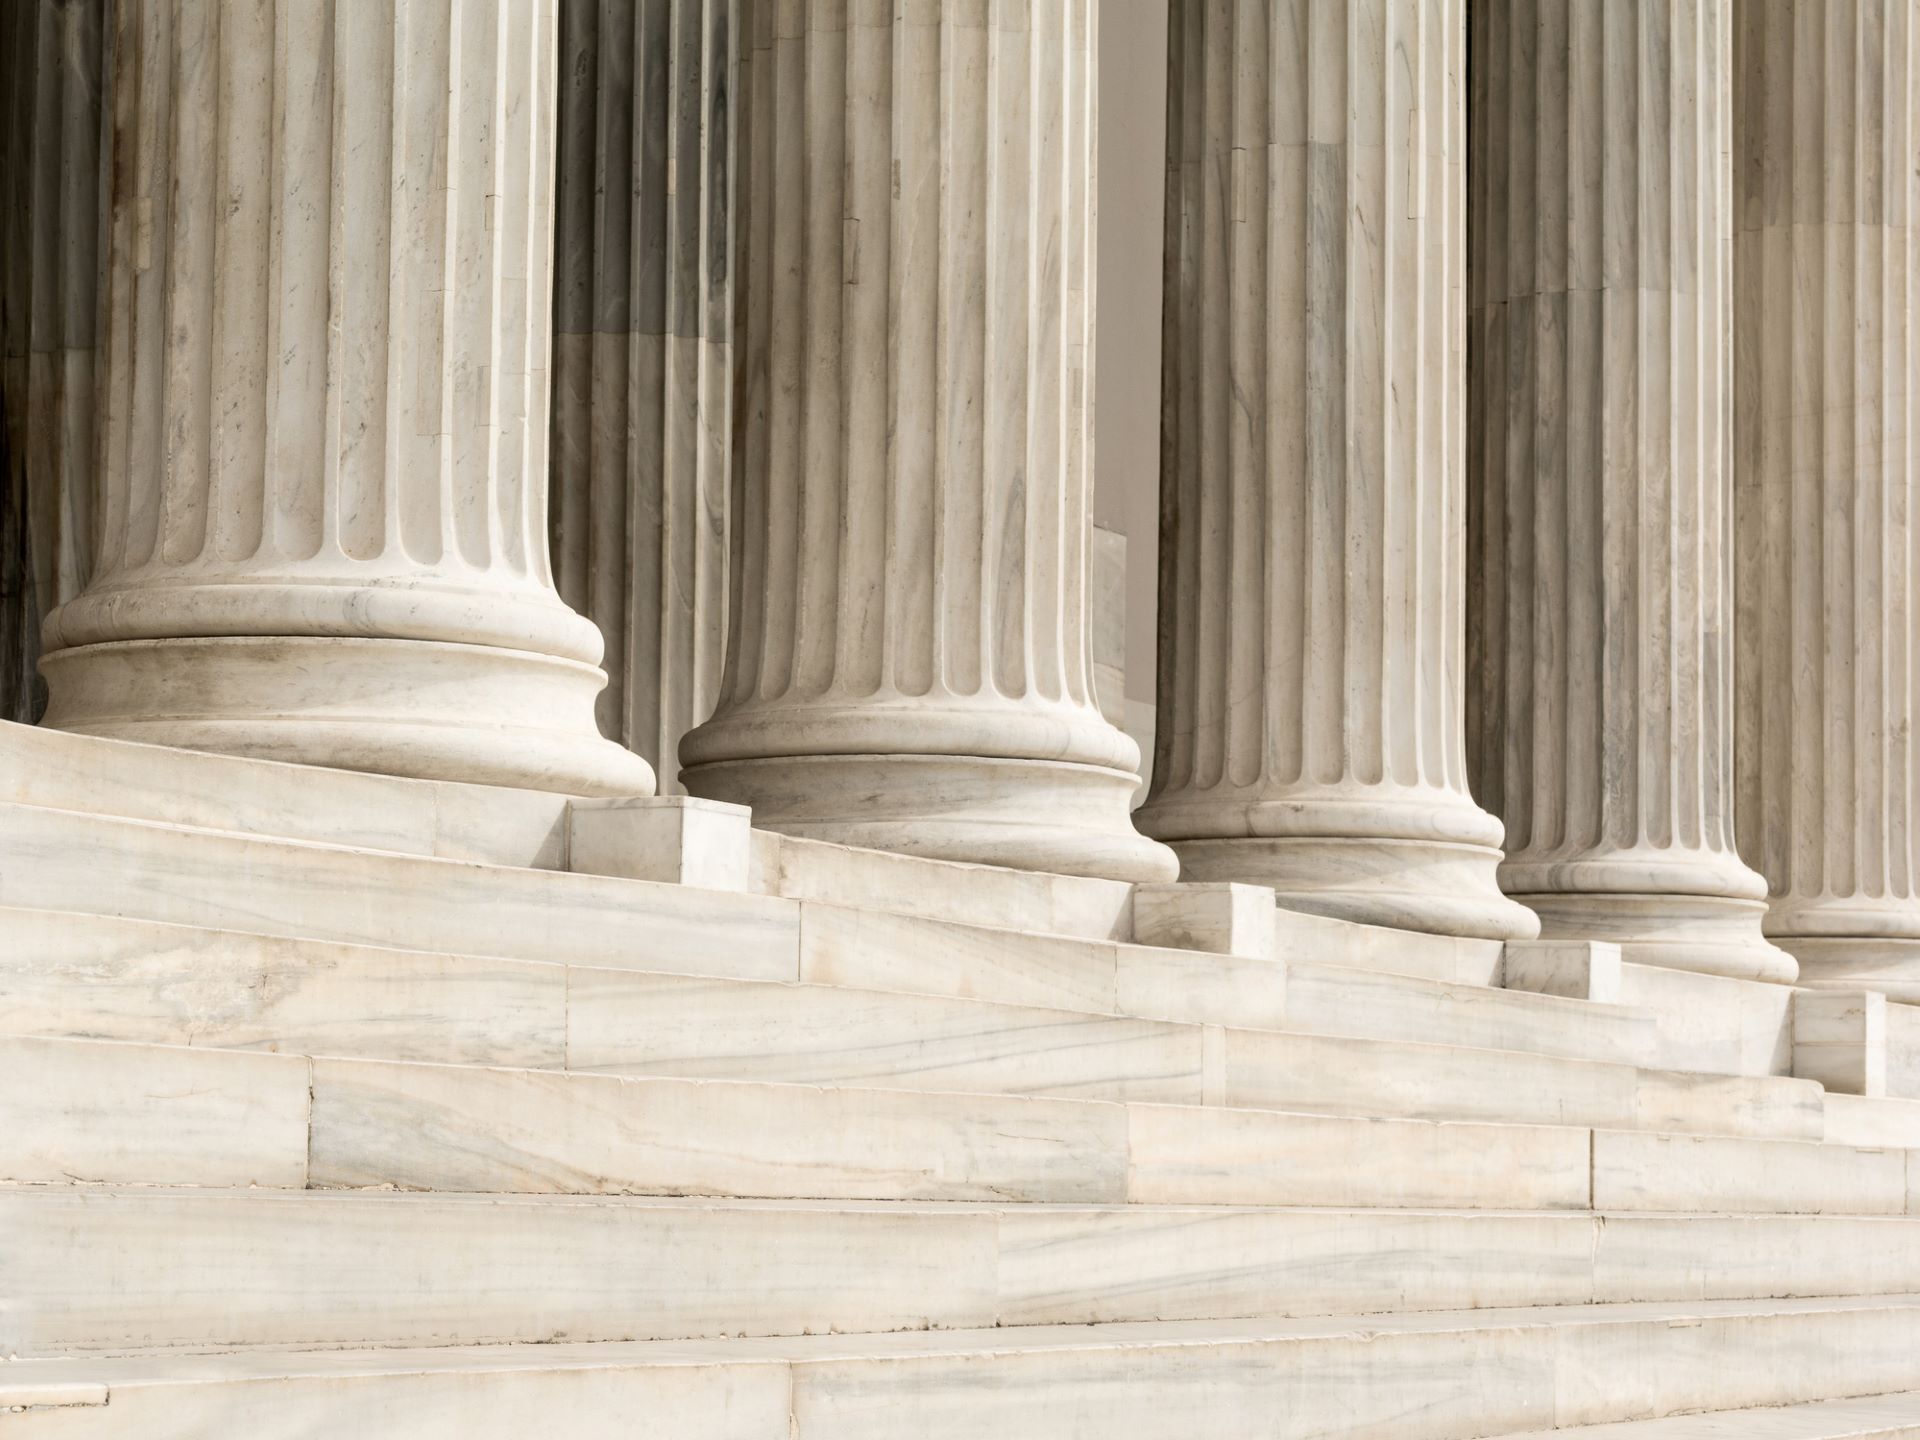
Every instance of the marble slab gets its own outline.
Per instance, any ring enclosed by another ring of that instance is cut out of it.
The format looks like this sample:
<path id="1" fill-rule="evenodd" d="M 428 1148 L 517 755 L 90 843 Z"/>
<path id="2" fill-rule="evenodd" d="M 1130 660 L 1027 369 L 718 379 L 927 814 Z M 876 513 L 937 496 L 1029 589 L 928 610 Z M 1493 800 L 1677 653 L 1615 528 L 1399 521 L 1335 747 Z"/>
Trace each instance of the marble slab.
<path id="1" fill-rule="evenodd" d="M 1416 1043 L 1444 1038 L 1450 1043 L 1484 1048 L 1524 1050 L 1570 1058 L 1645 1064 L 1654 1053 L 1655 1023 L 1650 1015 L 1624 1007 L 1544 993 L 1411 978 L 1296 961 L 1289 964 L 1287 1028 L 1315 1033 L 1357 1035 Z"/>
<path id="2" fill-rule="evenodd" d="M 0 801 L 169 824 L 488 863 L 558 869 L 564 866 L 566 796 L 494 786 L 425 781 L 206 753 L 0 722 Z"/>
<path id="3" fill-rule="evenodd" d="M 746 807 L 670 795 L 633 799 L 571 801 L 567 816 L 567 868 L 574 872 L 726 891 L 749 890 L 751 838 L 750 812 Z"/>
<path id="4" fill-rule="evenodd" d="M 1374 1312 L 1528 1304 L 1579 1304 L 1591 1299 L 1595 1220 L 1584 1214 L 1459 1213 L 1401 1210 L 1179 1208 L 1136 1205 L 1117 1210 L 1039 1209 L 1003 1212 L 999 1266 L 1003 1325 L 1030 1325 Z"/>
<path id="5" fill-rule="evenodd" d="M 1634 1126 L 1642 1130 L 1818 1140 L 1824 1137 L 1824 1094 L 1815 1082 L 1780 1076 L 1719 1075 L 1644 1069 L 1635 1076 Z"/>
<path id="6" fill-rule="evenodd" d="M 1504 946 L 1502 983 L 1506 988 L 1608 1003 L 1618 1003 L 1621 991 L 1621 954 L 1619 945 L 1601 941 L 1535 939 L 1507 941 Z"/>
<path id="7" fill-rule="evenodd" d="M 449 1347 L 431 1351 L 242 1352 L 220 1356 L 76 1362 L 94 1372 L 111 1374 L 110 1404 L 5 1416 L 10 1440 L 209 1440 L 215 1436 L 268 1440 L 305 1440 L 342 1431 L 393 1440 L 584 1440 L 590 1436 L 640 1440 L 786 1440 L 791 1378 L 786 1365 L 743 1358 L 736 1363 L 625 1363 L 606 1353 L 613 1346 Z M 20 1361 L 12 1373 L 63 1362 Z M 0 1377 L 0 1406 L 17 1393 Z"/>
<path id="8" fill-rule="evenodd" d="M 567 1040 L 568 968 L 556 965 L 356 946 L 69 912 L 0 910 L 0 1032 L 392 1059 L 539 1067 L 563 1067 Z"/>
<path id="9" fill-rule="evenodd" d="M 524 1197 L 314 1193 L 0 1190 L 0 1230 L 6 1234 L 0 1349 L 20 1356 L 168 1346 L 400 1344 L 460 1345 L 910 1329 L 992 1324 L 997 1308 L 997 1220 L 993 1211 L 724 1206 Z"/>
<path id="10" fill-rule="evenodd" d="M 1138 885 L 1134 897 L 1134 940 L 1144 944 L 1271 960 L 1276 950 L 1276 904 L 1272 887 L 1225 882 Z"/>
<path id="11" fill-rule="evenodd" d="M 308 1063 L 304 1058 L 233 1052 L 208 1052 L 121 1043 L 0 1036 L 0 1181 L 56 1184 L 129 1182 L 159 1185 L 222 1185 L 303 1186 L 307 1178 Z"/>
<path id="12" fill-rule="evenodd" d="M 798 961 L 799 908 L 791 902 L 639 882 L 251 838 L 49 810 L 0 805 L 0 905 L 76 911 L 344 942 L 516 958 L 626 965 L 638 968 L 776 979 L 794 979 Z M 101 885 L 102 865 L 111 866 L 112 886 Z"/>
<path id="13" fill-rule="evenodd" d="M 1129 1198 L 1137 1204 L 1360 1205 L 1379 1207 L 1461 1207 L 1511 1209 L 1586 1209 L 1589 1201 L 1589 1131 L 1571 1128 L 1453 1124 L 1292 1114 L 1273 1111 L 1131 1105 Z"/>
<path id="14" fill-rule="evenodd" d="M 1203 1034 L 1199 1028 L 1136 1019 L 828 986 L 709 980 L 575 966 L 570 972 L 568 1062 L 571 1069 L 708 1078 L 781 1080 L 812 1084 L 883 1085 L 901 1089 L 1068 1095 L 1111 1100 L 1137 1099 L 1199 1104 L 1203 1098 Z"/>
<path id="15" fill-rule="evenodd" d="M 992 1000 L 1007 1004 L 1113 1013 L 1117 1006 L 1114 945 L 1066 937 L 994 930 L 881 911 L 858 910 L 803 901 L 800 907 L 800 978 L 807 982 Z"/>
<path id="16" fill-rule="evenodd" d="M 313 1434 L 343 1413 L 407 1423 L 406 1435 L 480 1440 L 561 1440 L 531 1402 L 567 1405 L 568 1434 L 700 1435 L 718 1440 L 825 1440 L 896 1436 L 904 1406 L 927 1435 L 1038 1434 L 1145 1440 L 1189 1440 L 1198 1424 L 1236 1435 L 1292 1434 L 1357 1436 L 1369 1440 L 1457 1440 L 1466 1435 L 1657 1412 L 1685 1405 L 1793 1403 L 1780 1397 L 1825 1385 L 1835 1393 L 1888 1393 L 1912 1369 L 1916 1300 L 1895 1298 L 1594 1305 L 1324 1319 L 1170 1322 L 875 1335 L 447 1348 L 124 1356 L 16 1362 L 0 1374 L 0 1397 L 77 1383 L 109 1390 L 110 1404 L 9 1417 L 9 1429 L 38 1440 L 123 1440 L 132 1425 L 143 1440 L 198 1440 L 212 1432 L 287 1440 Z M 1607 1391 L 1607 1366 L 1628 1367 L 1629 1377 Z M 1797 1343 L 1818 1357 L 1798 1365 L 1787 1351 Z M 471 1428 L 436 1428 L 442 1409 Z M 479 1399 L 497 1400 L 500 1426 Z"/>
<path id="17" fill-rule="evenodd" d="M 1632 1067 L 1502 1051 L 1336 1037 L 1229 1030 L 1225 1033 L 1226 1104 L 1362 1115 L 1573 1126 L 1632 1125 L 1637 1075 Z"/>
<path id="18" fill-rule="evenodd" d="M 1838 1396 L 1879 1393 L 1913 1386 L 1920 1354 L 1920 1310 L 1911 1299 L 1867 1297 L 1756 1302 L 1695 1302 L 1700 1313 L 1688 1323 L 1665 1317 L 1610 1325 L 1568 1327 L 1561 1332 L 1556 1363 L 1555 1419 L 1563 1427 L 1679 1411 L 1723 1409 L 1760 1404 L 1782 1405 Z M 1625 1306 L 1623 1311 L 1654 1310 L 1659 1307 Z"/>
<path id="19" fill-rule="evenodd" d="M 1817 1082 L 1831 1092 L 1875 1097 L 1888 1095 L 1890 1064 L 1889 1005 L 1885 995 L 1874 991 L 1822 990 L 1798 990 L 1793 995 L 1792 1020 L 1793 1074 Z"/>
<path id="20" fill-rule="evenodd" d="M 1920 1006 L 1890 1002 L 1886 1005 L 1887 1095 L 1920 1101 Z"/>
<path id="21" fill-rule="evenodd" d="M 409 1065 L 322 1059 L 314 1061 L 311 1184 L 336 1187 L 386 1185 L 438 1190 L 603 1194 L 626 1193 L 829 1198 L 1115 1201 L 1124 1196 L 1128 1123 L 1124 1107 L 1083 1101 Z"/>
<path id="22" fill-rule="evenodd" d="M 1906 1211 L 1906 1152 L 1805 1142 L 1596 1130 L 1593 1136 L 1593 1205 L 1597 1210 L 1759 1212 L 1898 1215 Z"/>
<path id="23" fill-rule="evenodd" d="M 1920 1101 L 1828 1094 L 1823 1101 L 1824 1139 L 1839 1144 L 1872 1148 L 1899 1148 L 1920 1149 Z"/>
<path id="24" fill-rule="evenodd" d="M 1605 1216 L 1596 1227 L 1592 1260 L 1595 1298 L 1601 1301 L 1658 1300 L 1713 1300 L 1771 1296 L 1821 1296 L 1920 1293 L 1920 1222 L 1908 1216 L 1667 1216 L 1618 1214 Z"/>
<path id="25" fill-rule="evenodd" d="M 1124 882 L 931 859 L 754 830 L 752 840 L 752 886 L 757 892 L 794 899 L 992 927 L 1099 940 L 1131 938 L 1133 886 Z"/>
<path id="26" fill-rule="evenodd" d="M 1276 953 L 1283 958 L 1359 968 L 1467 984 L 1497 986 L 1502 982 L 1503 944 L 1499 941 L 1435 934 L 1370 925 L 1281 908 L 1276 915 Z"/>
<path id="27" fill-rule="evenodd" d="M 1510 1435 L 1501 1440 L 1920 1440 L 1920 1391 L 1892 1395 L 1818 1402 L 1786 1407 L 1745 1408 Z"/>

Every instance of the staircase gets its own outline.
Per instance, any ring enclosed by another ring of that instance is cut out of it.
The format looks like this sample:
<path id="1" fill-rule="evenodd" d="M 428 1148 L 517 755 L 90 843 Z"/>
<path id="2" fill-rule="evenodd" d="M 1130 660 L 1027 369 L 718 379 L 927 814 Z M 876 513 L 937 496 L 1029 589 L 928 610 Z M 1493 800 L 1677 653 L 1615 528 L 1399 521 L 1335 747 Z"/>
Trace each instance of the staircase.
<path id="1" fill-rule="evenodd" d="M 938 864 L 755 836 L 752 884 L 739 892 L 569 872 L 563 798 L 291 768 L 4 727 L 0 741 L 0 1432 L 32 1440 L 359 1435 L 429 1440 L 636 1436 L 741 1440 L 997 1437 L 1693 1440 L 1920 1436 L 1920 1349 L 1920 1099 L 1830 1095 L 1814 1081 L 1696 1062 L 1735 1015 L 1498 988 L 1499 948 L 1288 917 L 1274 959 L 1136 944 L 1125 887 Z"/>

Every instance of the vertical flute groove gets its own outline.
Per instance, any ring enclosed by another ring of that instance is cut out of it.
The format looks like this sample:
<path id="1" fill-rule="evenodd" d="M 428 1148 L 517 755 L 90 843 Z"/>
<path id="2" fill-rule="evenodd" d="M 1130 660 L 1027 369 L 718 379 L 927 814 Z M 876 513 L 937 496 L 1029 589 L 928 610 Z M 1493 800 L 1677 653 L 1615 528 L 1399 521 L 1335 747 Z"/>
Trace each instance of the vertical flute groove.
<path id="1" fill-rule="evenodd" d="M 1738 157 L 1736 442 L 1741 722 L 1736 750 L 1741 849 L 1765 874 L 1772 897 L 1767 930 L 1798 957 L 1809 981 L 1869 984 L 1903 997 L 1920 996 L 1920 857 L 1913 852 L 1912 817 L 1920 803 L 1913 760 L 1913 616 L 1916 359 L 1911 315 L 1916 164 L 1920 162 L 1916 38 L 1908 6 L 1880 0 L 1787 1 L 1739 12 L 1735 51 Z"/>
<path id="2" fill-rule="evenodd" d="M 601 627 L 610 681 L 598 704 L 602 729 L 651 761 L 664 792 L 676 792 L 679 736 L 710 714 L 717 695 L 727 627 L 726 578 L 729 407 L 732 395 L 731 296 L 733 137 L 730 99 L 740 24 L 752 24 L 755 9 L 725 0 L 562 0 L 558 20 L 560 124 L 555 169 L 550 527 L 556 579 L 562 597 Z"/>
<path id="3" fill-rule="evenodd" d="M 1500 828 L 1465 791 L 1461 586 L 1464 437 L 1453 414 L 1461 385 L 1464 6 L 1457 0 L 1177 0 L 1170 8 L 1159 716 L 1154 784 L 1141 824 L 1180 850 L 1187 875 L 1273 883 L 1285 902 L 1361 920 L 1493 937 L 1530 933 L 1534 921 L 1493 887 Z"/>
<path id="4" fill-rule="evenodd" d="M 1471 774 L 1508 826 L 1502 885 L 1538 912 L 1549 935 L 1619 941 L 1641 962 L 1769 978 L 1790 978 L 1793 963 L 1759 936 L 1760 882 L 1735 852 L 1733 827 L 1731 341 L 1731 7 L 1726 0 L 1474 0 L 1474 33 L 1486 39 L 1475 90 L 1492 122 L 1477 129 L 1469 399 L 1478 575 L 1468 631 L 1487 680 L 1477 692 Z"/>

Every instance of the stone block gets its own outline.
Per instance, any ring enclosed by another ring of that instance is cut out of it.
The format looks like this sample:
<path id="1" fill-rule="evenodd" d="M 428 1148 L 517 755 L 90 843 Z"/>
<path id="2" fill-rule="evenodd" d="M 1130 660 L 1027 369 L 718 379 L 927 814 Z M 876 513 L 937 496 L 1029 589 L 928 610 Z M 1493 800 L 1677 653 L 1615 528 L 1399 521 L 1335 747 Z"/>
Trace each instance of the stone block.
<path id="1" fill-rule="evenodd" d="M 1220 882 L 1138 885 L 1134 897 L 1134 939 L 1140 944 L 1270 959 L 1275 954 L 1276 910 L 1274 891 L 1269 887 Z"/>
<path id="2" fill-rule="evenodd" d="M 683 796 L 575 801 L 569 808 L 568 868 L 574 872 L 740 892 L 750 889 L 752 852 L 751 812 L 747 807 Z"/>
<path id="3" fill-rule="evenodd" d="M 1887 1095 L 1888 1063 L 1887 999 L 1877 991 L 1812 990 L 1795 992 L 1792 1011 L 1793 1074 L 1818 1082 L 1831 1091 L 1874 1098 Z"/>
<path id="4" fill-rule="evenodd" d="M 1530 940 L 1505 942 L 1504 981 L 1507 988 L 1614 1004 L 1621 1001 L 1621 950 L 1617 944 L 1595 941 Z"/>

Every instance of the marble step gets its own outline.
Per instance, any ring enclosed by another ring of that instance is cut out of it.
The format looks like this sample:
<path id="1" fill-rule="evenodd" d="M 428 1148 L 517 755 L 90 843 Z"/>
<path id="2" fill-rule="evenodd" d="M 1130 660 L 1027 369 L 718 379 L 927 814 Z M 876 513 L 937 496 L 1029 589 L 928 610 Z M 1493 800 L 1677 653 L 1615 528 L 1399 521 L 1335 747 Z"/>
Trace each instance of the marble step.
<path id="1" fill-rule="evenodd" d="M 1806 1081 L 1693 1076 L 1514 1052 L 1336 1036 L 1233 1030 L 830 984 L 794 984 L 405 952 L 55 912 L 11 910 L 2 917 L 16 942 L 0 961 L 0 1033 L 79 1036 L 369 1056 L 719 1078 L 785 1080 L 1203 1103 L 1208 1100 L 1334 1113 L 1626 1127 L 1817 1138 L 1823 1129 L 1819 1088 Z M 1384 977 L 1359 975 L 1355 997 L 1383 1016 L 1394 1012 Z M 1335 973 L 1302 986 L 1325 1018 L 1342 977 Z"/>
<path id="2" fill-rule="evenodd" d="M 564 870 L 567 796 L 497 787 L 416 781 L 70 734 L 0 721 L 0 802 L 273 838 L 315 841 L 371 850 Z M 1131 938 L 1130 886 L 1120 883 L 923 859 L 762 833 L 753 835 L 753 888 L 762 893 L 1025 931 L 1119 941 Z M 1282 911 L 1277 922 L 1281 954 L 1482 986 L 1499 982 L 1500 943 L 1418 934 Z"/>
<path id="3" fill-rule="evenodd" d="M 1920 1440 L 1920 1390 L 1856 1399 L 1818 1401 L 1799 1405 L 1715 1411 L 1650 1419 L 1507 1434 L 1494 1440 Z"/>
<path id="4" fill-rule="evenodd" d="M 286 938 L 743 978 L 796 980 L 1196 1023 L 1286 1026 L 1288 965 L 1271 961 L 966 925 L 828 904 L 270 840 L 32 807 L 0 807 L 0 905 L 254 932 Z M 1306 963 L 1301 1029 L 1393 1039 L 1412 1038 L 1610 1060 L 1644 1059 L 1651 1021 L 1632 1010 L 1559 997 L 1346 970 Z M 117 884 L 103 895 L 94 856 L 113 855 Z"/>
<path id="5" fill-rule="evenodd" d="M 1653 1015 L 1632 1008 L 1465 983 L 1456 983 L 1291 959 L 1287 962 L 1286 1029 L 1313 1033 L 1420 1042 L 1444 1041 L 1455 1045 L 1647 1064 L 1654 1058 L 1658 1036 Z"/>
<path id="6" fill-rule="evenodd" d="M 1184 1440 L 1211 1432 L 1248 1440 L 1324 1436 L 1355 1440 L 1471 1440 L 1503 1432 L 1900 1391 L 1920 1383 L 1920 1296 L 1599 1305 L 1324 1319 L 1197 1321 L 766 1339 L 292 1352 L 286 1350 L 21 1360 L 0 1368 L 0 1404 L 10 1440 L 201 1440 L 213 1434 L 279 1440 L 322 1434 L 366 1433 L 420 1440 L 680 1440 L 897 1440 L 905 1420 L 918 1440 L 966 1440 L 985 1435 L 1044 1436 L 1051 1440 Z"/>
<path id="7" fill-rule="evenodd" d="M 567 796 L 545 792 L 404 778 L 194 751 L 69 733 L 0 720 L 0 802 L 264 837 L 312 841 L 396 853 L 483 861 L 501 865 L 564 868 Z"/>
<path id="8" fill-rule="evenodd" d="M 1900 1214 L 1920 1204 L 1920 1151 L 1665 1133 L 1333 1116 L 1275 1110 L 459 1066 L 18 1037 L 0 1039 L 0 1178 L 9 1181 L 354 1188 L 385 1185 L 429 1191 L 688 1194 L 780 1198 L 1653 1210 Z"/>
<path id="9" fill-rule="evenodd" d="M 1920 1148 L 1920 1100 L 1868 1097 L 1829 1093 L 1824 1100 L 1825 1128 L 1823 1137 L 1841 1144 Z"/>
<path id="10" fill-rule="evenodd" d="M 503 1344 L 1391 1313 L 1530 1305 L 1854 1295 L 1920 1290 L 1920 1218 L 1712 1217 L 1220 1207 L 726 1202 L 709 1200 L 0 1185 L 0 1353 L 24 1356 L 169 1347 Z"/>
<path id="11" fill-rule="evenodd" d="M 564 870 L 567 796 L 498 787 L 419 781 L 84 736 L 0 721 L 0 802 L 276 838 L 316 841 L 381 851 Z M 753 888 L 762 893 L 1028 931 L 1115 940 L 1131 938 L 1130 886 L 1114 882 L 936 861 L 759 832 L 753 839 Z M 1282 910 L 1278 918 L 1279 953 L 1311 960 L 1482 986 L 1499 984 L 1502 948 L 1498 942 L 1405 932 Z"/>

